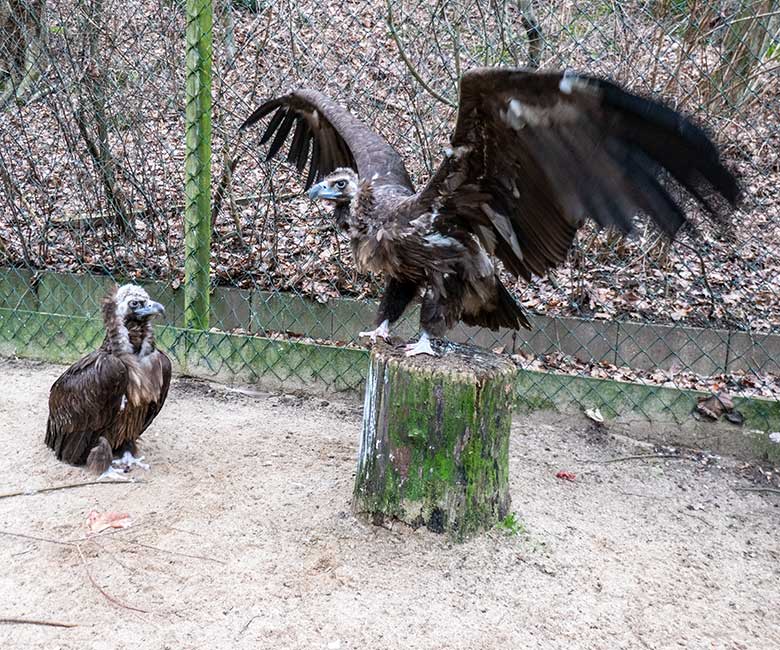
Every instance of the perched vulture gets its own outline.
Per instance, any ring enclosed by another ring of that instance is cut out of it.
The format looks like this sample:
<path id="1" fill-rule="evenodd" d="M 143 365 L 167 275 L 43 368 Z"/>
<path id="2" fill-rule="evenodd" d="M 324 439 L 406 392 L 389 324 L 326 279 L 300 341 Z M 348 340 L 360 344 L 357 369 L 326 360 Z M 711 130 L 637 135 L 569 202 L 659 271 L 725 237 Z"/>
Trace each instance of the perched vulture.
<path id="1" fill-rule="evenodd" d="M 670 238 L 687 222 L 684 212 L 657 178 L 662 169 L 715 216 L 719 214 L 709 199 L 719 193 L 734 207 L 740 190 L 735 179 L 720 161 L 718 150 L 705 133 L 686 118 L 662 104 L 630 94 L 610 81 L 567 73 L 536 72 L 522 69 L 482 68 L 466 72 L 461 79 L 458 112 L 451 143 L 437 170 L 423 187 L 416 192 L 399 154 L 382 138 L 326 96 L 313 90 L 299 90 L 264 103 L 245 120 L 243 129 L 274 112 L 260 143 L 271 141 L 267 159 L 278 153 L 289 134 L 293 133 L 287 158 L 301 173 L 310 159 L 306 184 L 310 197 L 334 203 L 336 223 L 349 234 L 357 267 L 363 271 L 383 272 L 386 283 L 374 330 L 360 335 L 388 338 L 389 325 L 399 318 L 412 299 L 422 295 L 420 341 L 408 347 L 408 354 L 434 354 L 428 336 L 441 337 L 458 321 L 493 329 L 530 327 L 526 316 L 499 279 L 495 261 L 500 260 L 506 270 L 527 280 L 563 262 L 585 216 L 629 234 L 635 213 L 642 211 Z"/>
<path id="2" fill-rule="evenodd" d="M 165 313 L 163 306 L 151 300 L 145 290 L 138 286 L 128 284 L 115 289 L 104 299 L 103 312 L 106 335 L 101 347 L 72 365 L 52 386 L 49 398 L 49 414 L 45 443 L 56 452 L 57 459 L 76 465 L 86 464 L 95 473 L 113 473 L 112 463 L 125 466 L 139 465 L 145 468 L 141 458 L 134 458 L 137 451 L 136 442 L 161 410 L 167 396 L 171 375 L 171 362 L 164 353 L 156 349 L 151 323 L 152 316 Z M 115 455 L 122 457 L 113 461 Z"/>

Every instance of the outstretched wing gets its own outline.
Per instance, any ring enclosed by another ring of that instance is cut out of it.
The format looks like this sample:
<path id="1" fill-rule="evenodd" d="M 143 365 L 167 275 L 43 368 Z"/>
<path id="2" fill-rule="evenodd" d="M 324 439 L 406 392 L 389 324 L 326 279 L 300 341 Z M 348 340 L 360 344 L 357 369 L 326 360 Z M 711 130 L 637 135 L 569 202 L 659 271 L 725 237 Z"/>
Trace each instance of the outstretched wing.
<path id="1" fill-rule="evenodd" d="M 88 355 L 69 368 L 52 386 L 49 398 L 49 413 L 45 443 L 55 451 L 58 458 L 73 464 L 84 463 L 91 448 L 97 443 L 100 436 L 108 434 L 114 427 L 121 412 L 122 401 L 126 393 L 128 378 L 124 364 L 114 356 L 99 350 Z"/>
<path id="2" fill-rule="evenodd" d="M 417 198 L 421 210 L 438 210 L 440 228 L 463 227 L 477 235 L 487 250 L 500 258 L 512 273 L 529 278 L 563 261 L 584 216 L 590 217 L 603 226 L 613 226 L 626 233 L 632 230 L 632 217 L 640 210 L 648 215 L 660 229 L 672 237 L 686 221 L 685 213 L 656 178 L 661 167 L 715 215 L 715 211 L 708 199 L 713 190 L 735 205 L 739 192 L 737 181 L 721 162 L 717 149 L 705 133 L 686 118 L 662 104 L 630 94 L 609 81 L 560 73 L 541 73 L 519 69 L 486 68 L 469 71 L 462 77 L 457 122 L 451 140 L 452 150 Z"/>
<path id="3" fill-rule="evenodd" d="M 244 129 L 273 113 L 259 144 L 264 144 L 272 140 L 265 160 L 270 159 L 280 151 L 291 131 L 293 132 L 286 160 L 295 164 L 299 172 L 303 172 L 309 159 L 310 161 L 305 187 L 309 187 L 339 167 L 349 167 L 355 170 L 361 178 L 372 178 L 376 175 L 379 183 L 396 184 L 412 189 L 412 184 L 401 158 L 392 146 L 363 123 L 328 97 L 316 91 L 303 89 L 268 101 L 259 107 L 245 120 L 240 129 Z"/>

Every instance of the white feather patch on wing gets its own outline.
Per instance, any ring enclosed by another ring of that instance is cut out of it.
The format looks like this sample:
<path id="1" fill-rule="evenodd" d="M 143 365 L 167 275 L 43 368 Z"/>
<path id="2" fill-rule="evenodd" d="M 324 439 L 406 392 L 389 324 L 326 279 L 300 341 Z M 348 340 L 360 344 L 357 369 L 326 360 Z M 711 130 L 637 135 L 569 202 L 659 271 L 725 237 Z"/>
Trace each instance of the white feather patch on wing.
<path id="1" fill-rule="evenodd" d="M 580 115 L 576 107 L 570 103 L 560 100 L 551 106 L 540 107 L 524 103 L 516 98 L 510 98 L 506 112 L 499 111 L 501 117 L 513 130 L 519 130 L 528 125 L 534 127 L 548 127 L 555 123 L 567 123 L 576 121 Z"/>
<path id="2" fill-rule="evenodd" d="M 559 90 L 564 94 L 570 95 L 575 91 L 596 94 L 599 92 L 598 86 L 570 71 L 565 71 L 559 83 Z"/>

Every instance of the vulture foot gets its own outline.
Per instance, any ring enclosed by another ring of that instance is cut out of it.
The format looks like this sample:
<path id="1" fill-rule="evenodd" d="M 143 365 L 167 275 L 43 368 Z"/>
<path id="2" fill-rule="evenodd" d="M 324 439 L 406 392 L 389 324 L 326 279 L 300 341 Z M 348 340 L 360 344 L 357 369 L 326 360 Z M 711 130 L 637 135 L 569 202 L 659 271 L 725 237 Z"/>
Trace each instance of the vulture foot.
<path id="1" fill-rule="evenodd" d="M 115 467 L 111 466 L 99 476 L 97 480 L 107 479 L 118 480 L 130 480 L 130 476 L 126 472 L 122 470 L 117 470 Z"/>
<path id="2" fill-rule="evenodd" d="M 405 345 L 406 350 L 405 354 L 407 357 L 425 354 L 432 356 L 438 356 L 434 351 L 431 346 L 429 335 L 425 332 L 423 332 L 418 342 Z"/>
<path id="3" fill-rule="evenodd" d="M 389 339 L 389 321 L 385 320 L 375 329 L 370 331 L 365 331 L 359 332 L 359 337 L 369 337 L 372 343 L 375 343 L 378 337 L 380 337 L 386 341 Z"/>
<path id="4" fill-rule="evenodd" d="M 129 451 L 125 451 L 122 457 L 114 460 L 113 465 L 126 468 L 126 471 L 130 469 L 134 466 L 137 466 L 144 470 L 149 470 L 150 466 L 147 464 L 142 462 L 145 458 L 142 456 L 137 458 Z"/>

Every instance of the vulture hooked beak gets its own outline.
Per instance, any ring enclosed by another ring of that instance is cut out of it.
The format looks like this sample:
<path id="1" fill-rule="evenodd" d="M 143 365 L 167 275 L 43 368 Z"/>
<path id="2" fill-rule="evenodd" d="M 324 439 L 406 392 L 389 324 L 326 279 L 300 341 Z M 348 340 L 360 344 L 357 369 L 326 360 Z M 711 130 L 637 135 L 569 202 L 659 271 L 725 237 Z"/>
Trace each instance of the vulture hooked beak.
<path id="1" fill-rule="evenodd" d="M 324 199 L 335 200 L 343 197 L 341 192 L 335 188 L 331 187 L 324 181 L 323 181 L 309 188 L 308 195 L 311 200 Z"/>
<path id="2" fill-rule="evenodd" d="M 150 301 L 144 305 L 133 310 L 134 315 L 140 318 L 150 317 L 156 315 L 165 315 L 165 308 L 159 303 L 152 301 Z"/>

